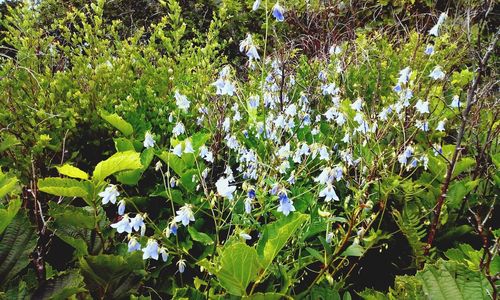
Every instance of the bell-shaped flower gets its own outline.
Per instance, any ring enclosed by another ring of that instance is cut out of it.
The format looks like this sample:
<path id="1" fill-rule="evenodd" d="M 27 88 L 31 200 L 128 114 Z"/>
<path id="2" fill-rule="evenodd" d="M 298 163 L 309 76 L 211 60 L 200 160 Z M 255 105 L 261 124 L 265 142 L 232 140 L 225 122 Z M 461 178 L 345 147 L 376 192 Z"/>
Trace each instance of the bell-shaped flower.
<path id="1" fill-rule="evenodd" d="M 429 113 L 429 102 L 427 101 L 418 100 L 416 104 L 415 105 L 416 110 L 421 114 Z"/>
<path id="2" fill-rule="evenodd" d="M 278 208 L 277 210 L 278 212 L 282 212 L 285 216 L 287 216 L 292 212 L 296 210 L 293 204 L 293 201 L 289 199 L 286 193 L 281 193 L 279 196 L 280 203 Z"/>
<path id="3" fill-rule="evenodd" d="M 184 146 L 184 153 L 194 153 L 194 150 L 191 142 L 188 138 L 186 141 L 185 139 Z"/>
<path id="4" fill-rule="evenodd" d="M 284 21 L 284 8 L 281 6 L 280 6 L 279 2 L 276 2 L 272 9 L 272 15 L 275 17 L 276 21 L 280 22 Z"/>
<path id="5" fill-rule="evenodd" d="M 450 107 L 455 108 L 459 108 L 461 107 L 461 103 L 458 95 L 454 95 L 452 99 L 452 101 Z"/>
<path id="6" fill-rule="evenodd" d="M 399 72 L 400 77 L 398 79 L 398 83 L 401 84 L 406 84 L 409 80 L 411 75 L 411 71 L 410 67 L 407 67 L 403 69 Z M 400 88 L 401 90 L 401 87 Z"/>
<path id="7" fill-rule="evenodd" d="M 446 131 L 445 130 L 445 122 L 446 121 L 442 120 L 440 121 L 439 121 L 437 126 L 435 130 L 442 132 Z"/>
<path id="8" fill-rule="evenodd" d="M 139 231 L 142 226 L 146 224 L 144 224 L 144 219 L 142 215 L 140 214 L 136 214 L 136 216 L 130 221 L 130 225 L 133 229 L 135 231 Z"/>
<path id="9" fill-rule="evenodd" d="M 120 194 L 117 189 L 117 186 L 115 185 L 110 184 L 104 191 L 99 193 L 98 195 L 101 197 L 102 197 L 102 204 L 104 205 L 110 202 L 115 205 L 117 198 Z"/>
<path id="10" fill-rule="evenodd" d="M 231 200 L 234 198 L 233 197 L 232 193 L 236 190 L 236 186 L 230 186 L 229 184 L 229 180 L 224 177 L 220 177 L 216 183 L 217 192 L 220 196 L 229 199 L 227 200 Z"/>
<path id="11" fill-rule="evenodd" d="M 436 66 L 431 72 L 428 76 L 435 80 L 441 80 L 445 78 L 445 74 L 442 70 L 440 66 Z"/>
<path id="12" fill-rule="evenodd" d="M 183 144 L 179 143 L 173 148 L 172 153 L 178 156 L 179 157 L 183 156 L 182 155 L 182 145 Z"/>
<path id="13" fill-rule="evenodd" d="M 432 55 L 434 52 L 434 46 L 432 45 L 427 45 L 425 51 L 423 52 L 427 55 Z"/>
<path id="14" fill-rule="evenodd" d="M 184 133 L 185 133 L 185 128 L 183 123 L 181 122 L 177 122 L 172 131 L 174 137 L 176 137 Z"/>
<path id="15" fill-rule="evenodd" d="M 131 237 L 128 243 L 128 252 L 131 252 L 136 251 L 141 249 L 141 245 L 137 240 L 135 237 Z"/>
<path id="16" fill-rule="evenodd" d="M 153 260 L 158 260 L 159 254 L 159 246 L 157 241 L 153 239 L 149 239 L 145 248 L 142 249 L 143 253 L 143 257 L 142 257 L 144 260 L 150 258 L 155 259 Z"/>
<path id="17" fill-rule="evenodd" d="M 153 137 L 149 130 L 145 134 L 144 143 L 143 141 L 143 146 L 146 148 L 150 148 L 154 147 L 155 142 Z"/>
<path id="18" fill-rule="evenodd" d="M 261 3 L 261 0 L 257 0 L 253 3 L 252 8 L 252 10 L 255 11 L 258 9 Z"/>
<path id="19" fill-rule="evenodd" d="M 320 191 L 319 196 L 320 197 L 324 197 L 326 202 L 330 202 L 332 200 L 340 201 L 332 185 L 329 183 L 324 189 Z"/>
<path id="20" fill-rule="evenodd" d="M 185 271 L 186 264 L 186 260 L 185 259 L 181 259 L 177 262 L 178 270 L 181 274 L 182 273 Z"/>
<path id="21" fill-rule="evenodd" d="M 180 109 L 186 112 L 189 108 L 190 104 L 190 102 L 187 98 L 187 96 L 181 94 L 177 91 L 176 90 L 174 97 L 176 101 L 176 104 L 179 108 Z"/>
<path id="22" fill-rule="evenodd" d="M 166 248 L 162 247 L 158 250 L 159 254 L 161 254 L 162 259 L 165 263 L 168 259 L 168 255 L 169 256 L 167 251 Z"/>
<path id="23" fill-rule="evenodd" d="M 121 219 L 121 220 L 116 223 L 114 223 L 110 225 L 111 227 L 116 229 L 118 233 L 124 233 L 122 232 L 132 233 L 132 228 L 130 224 L 130 219 L 126 213 Z"/>
<path id="24" fill-rule="evenodd" d="M 242 232 L 238 235 L 245 240 L 251 240 L 252 238 L 249 234 Z"/>
<path id="25" fill-rule="evenodd" d="M 118 213 L 119 215 L 123 215 L 125 211 L 126 205 L 126 204 L 125 200 L 121 200 L 120 202 L 119 200 Z"/>
<path id="26" fill-rule="evenodd" d="M 195 221 L 194 214 L 192 210 L 192 206 L 189 204 L 185 204 L 184 206 L 179 209 L 176 213 L 177 213 L 177 215 L 174 219 L 175 222 L 181 222 L 184 226 L 188 226 L 190 222 L 191 221 Z"/>

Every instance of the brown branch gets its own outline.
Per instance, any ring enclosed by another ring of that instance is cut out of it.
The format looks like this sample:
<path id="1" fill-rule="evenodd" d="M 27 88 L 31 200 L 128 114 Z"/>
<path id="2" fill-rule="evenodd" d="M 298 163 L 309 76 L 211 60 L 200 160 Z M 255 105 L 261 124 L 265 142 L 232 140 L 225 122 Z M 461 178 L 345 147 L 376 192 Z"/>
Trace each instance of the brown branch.
<path id="1" fill-rule="evenodd" d="M 493 38 L 485 54 L 479 62 L 479 65 L 476 71 L 476 76 L 473 80 L 472 84 L 468 90 L 466 107 L 462 113 L 462 122 L 456 140 L 456 144 L 451 161 L 448 165 L 447 171 L 444 183 L 442 185 L 440 194 L 437 200 L 437 203 L 434 209 L 434 214 L 424 252 L 425 255 L 428 255 L 434 241 L 436 234 L 442 207 L 446 198 L 448 189 L 450 184 L 459 153 L 461 150 L 461 144 L 467 123 L 470 110 L 475 102 L 474 100 L 479 82 L 486 68 L 486 65 L 497 43 L 500 30 L 498 30 L 493 36 Z"/>

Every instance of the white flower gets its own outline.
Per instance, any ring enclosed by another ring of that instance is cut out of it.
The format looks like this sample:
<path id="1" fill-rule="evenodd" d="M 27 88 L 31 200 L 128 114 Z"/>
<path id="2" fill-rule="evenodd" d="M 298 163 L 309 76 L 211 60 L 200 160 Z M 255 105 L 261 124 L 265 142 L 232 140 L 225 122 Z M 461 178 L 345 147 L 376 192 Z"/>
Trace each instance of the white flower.
<path id="1" fill-rule="evenodd" d="M 99 193 L 98 195 L 101 197 L 102 197 L 102 204 L 104 205 L 110 202 L 115 205 L 117 198 L 120 194 L 117 189 L 117 186 L 115 185 L 110 184 L 104 191 Z"/>
<path id="2" fill-rule="evenodd" d="M 399 72 L 400 78 L 399 76 L 398 83 L 401 84 L 406 84 L 408 81 L 411 75 L 411 71 L 410 67 L 407 67 L 403 69 Z"/>
<path id="3" fill-rule="evenodd" d="M 180 94 L 178 91 L 176 91 L 174 97 L 176 100 L 176 104 L 181 110 L 186 111 L 189 109 L 190 103 L 190 102 L 185 95 Z"/>
<path id="4" fill-rule="evenodd" d="M 188 139 L 189 140 L 185 140 L 185 144 L 184 153 L 194 153 L 194 151 L 191 141 Z"/>
<path id="5" fill-rule="evenodd" d="M 327 184 L 327 185 L 324 189 L 320 191 L 319 196 L 320 197 L 325 197 L 325 201 L 328 202 L 329 202 L 332 200 L 340 201 L 332 185 L 331 184 Z"/>
<path id="6" fill-rule="evenodd" d="M 222 177 L 218 179 L 218 181 L 216 183 L 217 192 L 220 196 L 228 199 L 232 201 L 233 197 L 232 193 L 236 190 L 236 186 L 229 186 L 229 180 L 226 178 Z"/>
<path id="7" fill-rule="evenodd" d="M 240 237 L 246 240 L 251 240 L 252 238 L 250 235 L 243 232 L 239 234 Z"/>
<path id="8" fill-rule="evenodd" d="M 182 155 L 182 144 L 180 143 L 178 143 L 174 148 L 172 151 L 172 153 L 173 153 L 179 157 L 183 156 Z"/>
<path id="9" fill-rule="evenodd" d="M 437 131 L 441 131 L 441 132 L 445 131 L 445 122 L 446 121 L 443 120 L 439 121 L 437 126 L 436 129 Z"/>
<path id="10" fill-rule="evenodd" d="M 293 201 L 288 198 L 286 194 L 287 193 L 281 193 L 279 196 L 280 204 L 277 210 L 278 212 L 282 212 L 285 216 L 288 216 L 290 212 L 292 212 L 296 210 L 293 204 Z"/>
<path id="11" fill-rule="evenodd" d="M 158 249 L 159 251 L 158 243 L 157 241 L 153 239 L 149 239 L 145 248 L 142 249 L 143 253 L 143 257 L 142 257 L 144 260 L 150 258 L 157 260 L 159 256 L 159 254 Z"/>
<path id="12" fill-rule="evenodd" d="M 177 213 L 177 215 L 174 219 L 175 222 L 180 222 L 185 226 L 189 225 L 190 221 L 195 221 L 194 214 L 192 210 L 192 206 L 189 204 L 185 204 L 184 206 L 179 209 L 176 213 Z"/>
<path id="13" fill-rule="evenodd" d="M 149 148 L 154 147 L 155 142 L 152 135 L 148 130 L 145 134 L 145 138 L 143 144 L 145 148 Z"/>
<path id="14" fill-rule="evenodd" d="M 440 66 L 436 66 L 431 72 L 428 76 L 435 80 L 441 80 L 445 78 L 445 74 L 442 70 Z"/>
<path id="15" fill-rule="evenodd" d="M 252 10 L 255 11 L 259 8 L 259 7 L 261 3 L 261 0 L 257 0 L 253 3 Z"/>
<path id="16" fill-rule="evenodd" d="M 120 221 L 117 222 L 110 225 L 111 227 L 117 229 L 117 232 L 120 233 L 126 232 L 128 233 L 132 233 L 132 228 L 130 225 L 130 220 L 127 214 L 125 214 Z"/>
<path id="17" fill-rule="evenodd" d="M 178 271 L 181 273 L 183 273 L 185 270 L 186 264 L 186 260 L 182 259 L 180 259 L 177 263 L 178 267 Z"/>
<path id="18" fill-rule="evenodd" d="M 123 215 L 125 211 L 126 206 L 124 205 L 126 204 L 125 200 L 121 200 L 120 202 L 119 200 L 118 213 L 119 215 Z"/>
<path id="19" fill-rule="evenodd" d="M 185 128 L 183 123 L 181 122 L 177 122 L 172 131 L 174 137 L 176 137 L 184 133 L 185 133 Z"/>
<path id="20" fill-rule="evenodd" d="M 143 216 L 140 214 L 136 214 L 136 216 L 130 221 L 130 225 L 133 229 L 135 231 L 139 231 L 140 228 L 144 226 L 145 226 Z"/>
<path id="21" fill-rule="evenodd" d="M 160 253 L 158 254 L 161 254 L 162 259 L 165 263 L 168 259 L 168 254 L 166 250 L 166 248 L 162 247 L 161 247 L 158 252 Z"/>
<path id="22" fill-rule="evenodd" d="M 415 107 L 420 114 L 430 113 L 429 112 L 429 102 L 427 101 L 418 100 L 416 104 L 415 103 Z"/>
<path id="23" fill-rule="evenodd" d="M 135 237 L 131 237 L 128 243 L 128 252 L 131 252 L 136 251 L 141 249 L 141 245 L 137 240 Z"/>
<path id="24" fill-rule="evenodd" d="M 454 95 L 452 99 L 451 105 L 449 105 L 453 108 L 460 108 L 461 105 L 460 100 L 458 95 Z"/>
<path id="25" fill-rule="evenodd" d="M 444 22 L 447 17 L 447 14 L 445 13 L 441 13 L 436 24 L 429 30 L 429 34 L 437 37 L 438 35 L 439 37 L 439 28 Z"/>
<path id="26" fill-rule="evenodd" d="M 363 103 L 363 100 L 360 98 L 358 98 L 355 102 L 350 105 L 352 109 L 359 112 L 360 111 L 361 111 Z"/>

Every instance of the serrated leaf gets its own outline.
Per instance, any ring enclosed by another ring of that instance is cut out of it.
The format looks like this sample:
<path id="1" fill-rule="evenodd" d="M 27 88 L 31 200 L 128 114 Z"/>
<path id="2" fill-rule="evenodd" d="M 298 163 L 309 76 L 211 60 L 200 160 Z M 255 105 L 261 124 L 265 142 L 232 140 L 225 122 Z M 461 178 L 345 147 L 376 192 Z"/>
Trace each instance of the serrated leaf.
<path id="1" fill-rule="evenodd" d="M 157 155 L 160 159 L 166 163 L 167 167 L 171 168 L 178 176 L 182 176 L 183 173 L 184 175 L 184 171 L 187 167 L 185 162 L 174 154 L 166 151 L 163 151 L 161 154 Z"/>
<path id="2" fill-rule="evenodd" d="M 246 295 L 246 290 L 249 283 L 256 279 L 260 268 L 258 256 L 256 251 L 254 248 L 247 245 L 244 243 L 238 242 L 225 247 L 222 253 L 220 263 L 221 266 L 216 275 L 220 282 L 222 287 L 223 287 L 231 294 L 238 296 Z"/>
<path id="3" fill-rule="evenodd" d="M 190 235 L 193 240 L 201 243 L 205 245 L 210 245 L 214 244 L 214 242 L 210 236 L 202 232 L 197 231 L 194 227 L 190 226 L 188 227 L 188 231 Z"/>
<path id="4" fill-rule="evenodd" d="M 1 169 L 0 170 L 0 198 L 4 197 L 8 194 L 15 192 L 17 186 L 17 182 L 18 182 L 17 178 L 13 176 L 9 176 L 8 174 L 3 173 Z"/>
<path id="5" fill-rule="evenodd" d="M 30 263 L 30 255 L 36 245 L 37 240 L 32 226 L 29 220 L 24 213 L 18 213 L 11 223 L 7 227 L 2 235 L 0 235 L 0 286 L 6 283 L 23 269 Z"/>
<path id="6" fill-rule="evenodd" d="M 451 208 L 458 209 L 461 204 L 463 198 L 475 188 L 479 183 L 479 179 L 473 181 L 467 180 L 469 179 L 465 179 L 460 181 L 454 182 L 450 187 L 447 194 L 447 205 Z"/>
<path id="7" fill-rule="evenodd" d="M 58 196 L 88 198 L 91 192 L 91 183 L 87 181 L 80 181 L 75 179 L 65 178 L 52 177 L 38 180 L 38 187 L 40 191 L 50 194 Z"/>
<path id="8" fill-rule="evenodd" d="M 453 177 L 455 177 L 466 171 L 477 163 L 476 162 L 473 158 L 468 157 L 464 157 L 457 162 L 452 173 Z"/>
<path id="9" fill-rule="evenodd" d="M 139 153 L 132 151 L 128 151 L 124 152 L 118 152 L 113 155 L 109 158 L 102 162 L 98 163 L 93 173 L 93 178 L 100 181 L 104 179 L 113 174 L 117 173 L 121 171 L 138 169 L 142 168 L 142 166 Z"/>
<path id="10" fill-rule="evenodd" d="M 131 124 L 126 121 L 118 115 L 116 113 L 110 114 L 104 111 L 101 111 L 100 116 L 114 127 L 124 134 L 126 136 L 130 136 L 133 132 L 133 128 Z"/>
<path id="11" fill-rule="evenodd" d="M 78 293 L 86 291 L 84 287 L 83 277 L 74 270 L 62 274 L 56 277 L 45 282 L 45 284 L 39 287 L 35 292 L 32 299 L 51 299 L 58 300 L 67 299 L 72 296 Z"/>
<path id="12" fill-rule="evenodd" d="M 56 167 L 58 171 L 61 175 L 65 175 L 69 177 L 81 179 L 85 179 L 85 180 L 89 178 L 88 174 L 82 170 L 78 168 L 68 164 L 64 164 L 66 165 Z"/>
<path id="13" fill-rule="evenodd" d="M 137 185 L 144 172 L 149 166 L 154 157 L 154 148 L 148 148 L 142 152 L 140 156 L 141 160 L 142 168 L 130 171 L 125 171 L 121 172 L 116 175 L 116 179 L 121 183 L 133 186 Z"/>
<path id="14" fill-rule="evenodd" d="M 309 219 L 308 215 L 295 212 L 291 214 L 265 226 L 263 233 L 257 245 L 257 251 L 259 255 L 261 264 L 266 269 L 267 269 L 279 252 L 285 245 L 289 239 L 301 225 L 303 225 Z"/>

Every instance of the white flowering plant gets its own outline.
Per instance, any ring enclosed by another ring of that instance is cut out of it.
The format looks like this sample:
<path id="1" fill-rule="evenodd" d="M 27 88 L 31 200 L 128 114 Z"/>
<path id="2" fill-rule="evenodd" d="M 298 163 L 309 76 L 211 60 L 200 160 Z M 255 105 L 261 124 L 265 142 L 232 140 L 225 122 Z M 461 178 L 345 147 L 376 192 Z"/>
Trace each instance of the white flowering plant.
<path id="1" fill-rule="evenodd" d="M 212 57 L 218 47 L 208 45 L 194 54 L 209 57 L 198 77 L 182 67 L 167 69 L 171 64 L 161 64 L 159 74 L 171 76 L 165 88 L 161 77 L 150 72 L 130 94 L 145 95 L 148 108 L 129 99 L 115 108 L 103 107 L 98 111 L 102 126 L 113 131 L 114 139 L 101 138 L 115 149 L 102 152 L 106 158 L 94 164 L 58 163 L 57 173 L 35 180 L 30 190 L 51 198 L 47 208 L 49 219 L 40 220 L 64 246 L 73 249 L 68 264 L 75 271 L 56 275 L 74 284 L 73 295 L 84 292 L 96 298 L 152 297 L 193 298 L 326 298 L 330 296 L 348 299 L 355 293 L 364 298 L 399 299 L 408 294 L 431 298 L 439 292 L 430 288 L 428 274 L 443 271 L 459 287 L 462 276 L 475 276 L 479 279 L 463 283 L 471 298 L 483 291 L 495 295 L 498 258 L 491 249 L 498 246 L 498 230 L 483 231 L 484 224 L 491 218 L 499 183 L 498 124 L 495 95 L 485 83 L 481 95 L 478 90 L 493 48 L 484 49 L 479 65 L 469 55 L 466 35 L 442 12 L 426 30 L 410 30 L 401 40 L 395 40 L 383 32 L 360 30 L 353 39 L 330 44 L 321 56 L 302 55 L 299 48 L 268 49 L 268 31 L 284 25 L 294 9 L 284 2 L 252 1 L 248 7 L 263 14 L 266 36 L 248 33 L 238 46 L 244 66 L 237 67 Z M 355 281 L 357 277 L 385 272 L 370 265 L 369 258 L 381 261 L 378 268 L 412 269 L 415 276 L 392 276 L 388 296 Z M 129 49 L 145 70 L 156 68 L 152 61 L 166 59 L 151 46 L 134 45 L 141 50 Z M 452 241 L 466 242 L 473 232 L 494 244 L 481 244 L 482 250 Z M 171 42 L 159 29 L 151 41 Z M 483 223 L 481 209 L 490 208 Z M 172 10 L 176 1 L 169 1 Z M 498 33 L 491 38 L 495 44 Z"/>

